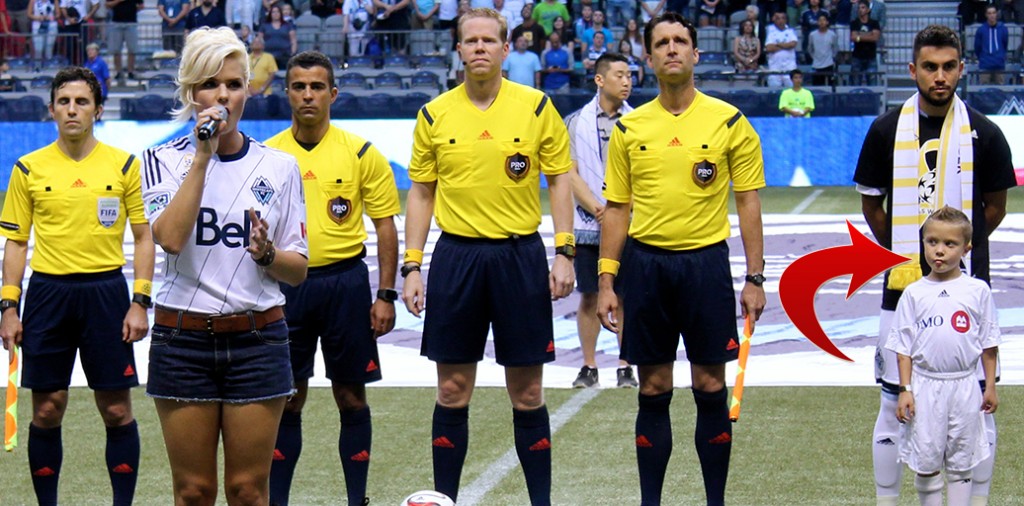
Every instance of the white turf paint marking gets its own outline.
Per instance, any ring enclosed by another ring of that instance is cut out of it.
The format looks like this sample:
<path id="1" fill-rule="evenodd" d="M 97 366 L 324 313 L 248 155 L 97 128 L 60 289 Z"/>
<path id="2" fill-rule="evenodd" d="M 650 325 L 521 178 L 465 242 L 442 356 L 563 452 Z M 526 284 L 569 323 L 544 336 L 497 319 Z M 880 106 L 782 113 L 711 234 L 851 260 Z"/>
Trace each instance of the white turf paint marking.
<path id="1" fill-rule="evenodd" d="M 492 463 L 475 481 L 460 491 L 458 505 L 463 506 L 475 506 L 494 488 L 498 485 L 505 476 L 519 465 L 518 458 L 515 448 L 513 447 L 497 460 Z M 586 404 L 598 395 L 600 389 L 594 388 L 587 388 L 572 397 L 551 416 L 550 423 L 550 429 L 552 436 Z"/>
<path id="2" fill-rule="evenodd" d="M 825 191 L 822 189 L 816 189 L 807 197 L 792 210 L 789 214 L 801 214 L 805 210 L 815 201 L 817 197 L 821 195 Z"/>

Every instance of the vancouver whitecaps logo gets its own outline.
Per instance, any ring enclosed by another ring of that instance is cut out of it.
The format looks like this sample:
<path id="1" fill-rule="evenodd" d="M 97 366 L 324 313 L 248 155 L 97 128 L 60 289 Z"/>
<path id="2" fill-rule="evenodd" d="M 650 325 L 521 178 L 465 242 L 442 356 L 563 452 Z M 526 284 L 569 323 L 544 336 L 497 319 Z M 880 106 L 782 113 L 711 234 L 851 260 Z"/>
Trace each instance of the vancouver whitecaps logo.
<path id="1" fill-rule="evenodd" d="M 267 205 L 275 192 L 269 181 L 264 177 L 259 177 L 255 182 L 251 188 L 254 195 L 259 202 L 264 205 Z"/>

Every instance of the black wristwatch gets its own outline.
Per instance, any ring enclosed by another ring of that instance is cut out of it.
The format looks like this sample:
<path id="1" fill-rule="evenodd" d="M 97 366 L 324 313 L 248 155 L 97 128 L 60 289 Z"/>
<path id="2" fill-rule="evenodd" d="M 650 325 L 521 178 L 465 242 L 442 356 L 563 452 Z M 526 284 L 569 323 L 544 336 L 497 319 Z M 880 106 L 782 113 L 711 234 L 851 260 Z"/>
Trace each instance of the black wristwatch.
<path id="1" fill-rule="evenodd" d="M 555 248 L 555 253 L 565 256 L 572 261 L 576 255 L 576 249 L 574 245 L 570 244 L 564 244 L 566 245 L 559 246 Z"/>
<path id="2" fill-rule="evenodd" d="M 152 308 L 153 304 L 150 296 L 140 293 L 134 293 L 132 300 L 132 303 L 136 303 L 145 308 L 148 309 Z"/>
<path id="3" fill-rule="evenodd" d="M 422 267 L 418 264 L 413 263 L 409 263 L 402 266 L 400 272 L 401 278 L 406 278 L 410 273 L 415 272 L 420 272 Z"/>
<path id="4" fill-rule="evenodd" d="M 4 299 L 0 301 L 0 312 L 7 311 L 5 310 L 13 308 L 17 310 L 19 303 L 19 301 L 12 299 Z"/>
<path id="5" fill-rule="evenodd" d="M 757 287 L 762 287 L 766 280 L 765 276 L 761 273 L 757 273 L 752 275 L 748 273 L 745 277 L 745 281 L 750 283 Z"/>
<path id="6" fill-rule="evenodd" d="M 379 289 L 376 295 L 378 299 L 391 303 L 395 302 L 398 298 L 398 292 L 394 289 L 388 288 L 383 289 Z"/>

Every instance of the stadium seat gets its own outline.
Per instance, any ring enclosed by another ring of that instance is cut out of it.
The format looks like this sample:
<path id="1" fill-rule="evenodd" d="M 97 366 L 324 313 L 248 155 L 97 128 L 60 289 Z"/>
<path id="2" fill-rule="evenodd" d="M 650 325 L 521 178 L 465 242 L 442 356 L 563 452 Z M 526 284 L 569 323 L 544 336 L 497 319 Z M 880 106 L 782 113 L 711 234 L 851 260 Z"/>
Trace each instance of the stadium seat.
<path id="1" fill-rule="evenodd" d="M 134 100 L 132 115 L 134 120 L 165 120 L 169 118 L 169 113 L 173 106 L 173 99 L 166 98 L 153 94 L 148 94 Z"/>
<path id="2" fill-rule="evenodd" d="M 366 78 L 362 73 L 348 71 L 340 74 L 338 78 L 338 87 L 342 89 L 366 89 Z"/>
<path id="3" fill-rule="evenodd" d="M 32 78 L 29 83 L 29 86 L 34 89 L 49 89 L 51 84 L 53 80 L 53 76 L 43 75 L 37 75 Z"/>
<path id="4" fill-rule="evenodd" d="M 426 55 L 418 57 L 417 62 L 420 68 L 432 68 L 447 69 L 447 62 L 444 56 L 436 55 Z"/>
<path id="5" fill-rule="evenodd" d="M 22 92 L 27 91 L 23 83 L 17 77 L 11 76 L 7 78 L 0 79 L 0 85 L 7 87 L 10 87 L 10 89 L 6 91 L 0 93 L 7 93 Z"/>
<path id="6" fill-rule="evenodd" d="M 9 116 L 8 101 L 1 97 L 0 98 L 0 122 L 10 121 Z"/>
<path id="7" fill-rule="evenodd" d="M 435 90 L 440 90 L 440 85 L 439 78 L 435 73 L 427 71 L 418 71 L 411 77 L 411 88 L 427 88 Z"/>
<path id="8" fill-rule="evenodd" d="M 9 120 L 14 121 L 24 121 L 28 122 L 45 121 L 48 117 L 48 109 L 42 98 L 34 95 L 28 95 L 12 100 L 8 100 L 7 104 Z"/>
<path id="9" fill-rule="evenodd" d="M 44 61 L 42 67 L 45 70 L 58 70 L 68 66 L 69 64 L 68 60 L 65 56 L 61 55 L 55 55 L 50 58 Z"/>
<path id="10" fill-rule="evenodd" d="M 391 55 L 386 57 L 384 61 L 384 66 L 390 68 L 409 68 L 409 58 L 404 55 Z"/>
<path id="11" fill-rule="evenodd" d="M 332 63 L 336 64 L 335 58 L 343 56 L 346 36 L 343 32 L 344 24 L 344 15 L 336 14 L 324 19 L 322 28 L 319 32 L 318 37 L 320 51 L 332 59 Z"/>
<path id="12" fill-rule="evenodd" d="M 705 52 L 701 51 L 700 56 L 700 62 L 697 68 L 707 65 L 728 65 L 728 60 L 729 56 L 728 53 L 722 52 Z"/>
<path id="13" fill-rule="evenodd" d="M 258 95 L 249 98 L 244 109 L 242 119 L 253 120 L 286 119 L 290 118 L 290 108 L 287 103 L 287 99 L 278 95 Z"/>
<path id="14" fill-rule="evenodd" d="M 180 58 L 164 58 L 158 60 L 157 68 L 161 70 L 177 70 L 180 65 Z"/>
<path id="15" fill-rule="evenodd" d="M 375 61 L 373 57 L 367 56 L 349 56 L 346 62 L 348 68 L 364 68 L 371 69 L 375 67 Z"/>
<path id="16" fill-rule="evenodd" d="M 415 118 L 420 108 L 426 104 L 431 100 L 431 96 L 427 94 L 419 92 L 412 92 L 397 100 L 397 105 L 401 115 L 404 118 Z"/>
<path id="17" fill-rule="evenodd" d="M 697 38 L 699 46 L 702 51 L 717 52 L 725 51 L 725 43 L 724 39 L 726 30 L 721 28 L 709 26 L 697 29 Z"/>
<path id="18" fill-rule="evenodd" d="M 400 89 L 403 87 L 400 75 L 394 72 L 384 72 L 374 78 L 374 89 Z"/>
<path id="19" fill-rule="evenodd" d="M 149 90 L 163 89 L 176 90 L 176 85 L 172 76 L 168 74 L 157 74 L 150 77 L 147 81 Z"/>
<path id="20" fill-rule="evenodd" d="M 17 71 L 32 71 L 32 61 L 30 57 L 27 56 L 23 57 L 12 58 L 7 61 L 11 69 Z"/>
<path id="21" fill-rule="evenodd" d="M 342 118 L 361 117 L 359 100 L 351 93 L 340 92 L 332 105 L 330 114 L 332 118 Z"/>
<path id="22" fill-rule="evenodd" d="M 294 22 L 296 33 L 298 51 L 312 50 L 317 49 L 323 20 L 317 16 L 309 12 L 305 12 L 297 17 Z"/>
<path id="23" fill-rule="evenodd" d="M 246 102 L 242 117 L 243 120 L 264 120 L 269 119 L 267 97 L 263 95 L 255 95 L 248 98 Z"/>
<path id="24" fill-rule="evenodd" d="M 363 99 L 363 111 L 372 117 L 385 118 L 393 118 L 397 117 L 397 112 L 394 106 L 393 96 L 385 93 L 376 93 Z"/>

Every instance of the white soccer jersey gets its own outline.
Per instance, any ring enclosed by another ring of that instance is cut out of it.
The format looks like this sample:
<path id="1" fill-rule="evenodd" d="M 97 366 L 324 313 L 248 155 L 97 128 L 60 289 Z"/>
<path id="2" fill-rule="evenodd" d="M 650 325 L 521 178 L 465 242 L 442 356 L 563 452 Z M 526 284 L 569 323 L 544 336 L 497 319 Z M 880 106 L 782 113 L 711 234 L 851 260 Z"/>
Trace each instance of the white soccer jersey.
<path id="1" fill-rule="evenodd" d="M 952 373 L 975 370 L 983 349 L 999 346 L 1000 340 L 1000 330 L 990 288 L 981 280 L 962 275 L 954 280 L 945 282 L 937 282 L 924 278 L 908 286 L 899 301 L 886 345 L 887 349 L 911 357 L 915 368 L 938 373 Z"/>
<path id="2" fill-rule="evenodd" d="M 277 249 L 308 255 L 305 227 L 305 208 L 301 176 L 295 158 L 243 135 L 244 147 L 237 156 L 225 157 L 214 156 L 209 163 L 205 185 L 195 230 L 179 255 L 166 254 L 165 277 L 154 301 L 160 307 L 206 314 L 227 314 L 252 310 L 261 311 L 286 303 L 277 281 L 256 265 L 247 250 L 251 225 L 247 210 L 253 208 L 269 225 L 268 235 Z M 146 215 L 151 224 L 155 224 L 180 187 L 191 167 L 195 154 L 195 139 L 188 135 L 144 152 L 142 184 Z"/>

